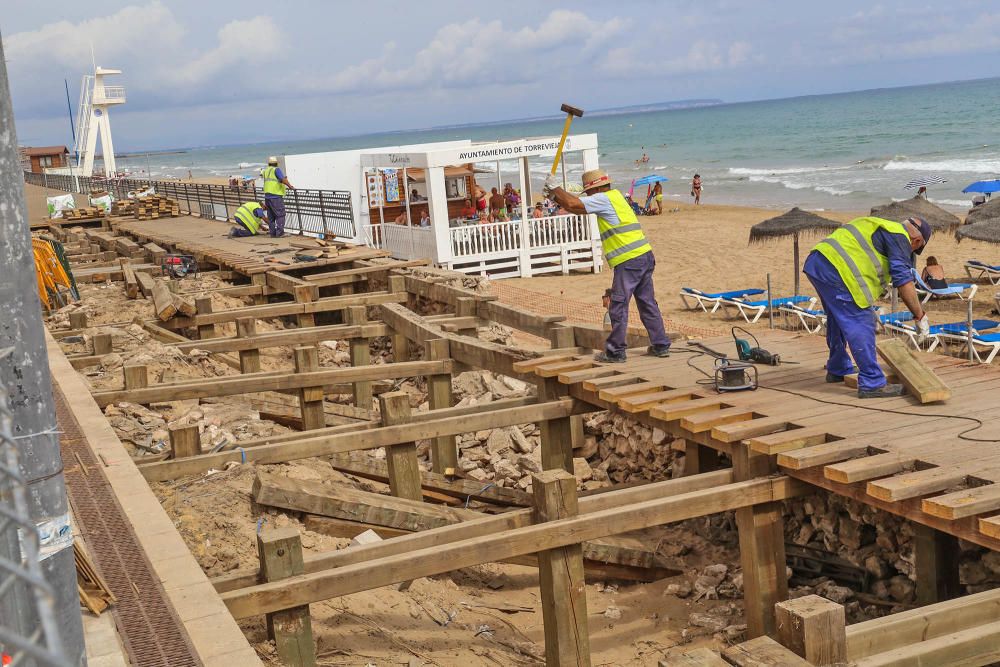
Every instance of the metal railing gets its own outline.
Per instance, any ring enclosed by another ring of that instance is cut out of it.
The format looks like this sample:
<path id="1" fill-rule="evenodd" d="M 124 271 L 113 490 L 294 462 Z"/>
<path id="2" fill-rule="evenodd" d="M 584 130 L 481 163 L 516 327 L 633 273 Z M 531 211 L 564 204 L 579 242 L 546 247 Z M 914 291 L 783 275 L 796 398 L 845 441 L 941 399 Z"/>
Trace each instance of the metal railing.
<path id="1" fill-rule="evenodd" d="M 93 191 L 108 190 L 118 199 L 126 199 L 129 192 L 142 191 L 152 186 L 156 193 L 178 201 L 182 212 L 220 220 L 230 220 L 237 208 L 247 201 L 265 201 L 262 188 L 237 188 L 233 186 L 124 178 L 83 177 L 64 174 L 40 174 L 24 172 L 25 183 L 68 192 L 89 194 Z M 285 194 L 286 219 L 285 230 L 335 236 L 344 239 L 354 239 L 356 231 L 350 191 L 306 189 L 295 188 Z"/>
<path id="2" fill-rule="evenodd" d="M 0 543 L 20 545 L 21 561 L 16 562 L 0 555 L 0 607 L 5 607 L 8 599 L 24 600 L 33 607 L 38 622 L 30 636 L 24 636 L 14 630 L 0 617 L 0 648 L 12 658 L 11 665 L 36 665 L 40 667 L 70 667 L 71 663 L 66 657 L 60 638 L 56 616 L 53 591 L 45 577 L 40 564 L 40 541 L 38 531 L 29 511 L 28 483 L 21 471 L 18 460 L 19 449 L 13 432 L 13 416 L 8 404 L 8 395 L 5 387 L 0 387 Z"/>

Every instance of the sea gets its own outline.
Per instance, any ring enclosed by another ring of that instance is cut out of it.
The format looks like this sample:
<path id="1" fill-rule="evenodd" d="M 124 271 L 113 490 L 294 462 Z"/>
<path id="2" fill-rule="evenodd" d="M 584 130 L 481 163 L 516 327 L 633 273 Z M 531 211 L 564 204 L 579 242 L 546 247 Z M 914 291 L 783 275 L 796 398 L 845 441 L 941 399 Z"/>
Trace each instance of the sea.
<path id="1" fill-rule="evenodd" d="M 935 175 L 947 181 L 929 188 L 929 199 L 947 209 L 968 209 L 971 196 L 960 191 L 973 181 L 1000 177 L 1000 78 L 989 79 L 657 111 L 611 113 L 575 119 L 571 132 L 598 134 L 601 167 L 608 170 L 620 190 L 628 190 L 633 179 L 652 174 L 666 177 L 664 196 L 669 201 L 690 201 L 690 180 L 698 172 L 703 182 L 703 203 L 744 205 L 784 210 L 796 206 L 813 210 L 861 211 L 880 204 L 913 196 L 902 187 L 913 178 Z M 489 141 L 559 135 L 564 119 L 555 116 L 543 119 L 489 123 L 304 140 L 180 149 L 176 152 L 137 155 L 124 159 L 124 166 L 136 174 L 166 177 L 256 175 L 268 155 L 306 153 L 462 139 Z M 479 181 L 490 187 L 494 182 L 517 182 L 517 163 L 506 162 L 480 164 Z M 537 188 L 551 164 L 541 157 L 530 162 L 531 180 Z M 582 171 L 581 156 L 570 154 L 566 162 L 567 178 L 578 179 Z M 647 191 L 644 185 L 636 190 L 640 198 Z M 645 152 L 649 161 L 637 162 Z"/>

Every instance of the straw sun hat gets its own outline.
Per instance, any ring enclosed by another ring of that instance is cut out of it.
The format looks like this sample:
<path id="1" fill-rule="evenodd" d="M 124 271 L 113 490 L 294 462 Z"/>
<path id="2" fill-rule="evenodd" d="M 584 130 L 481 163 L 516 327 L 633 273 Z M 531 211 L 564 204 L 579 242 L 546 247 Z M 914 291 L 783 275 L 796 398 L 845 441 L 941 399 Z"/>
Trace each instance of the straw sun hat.
<path id="1" fill-rule="evenodd" d="M 598 187 L 611 184 L 611 180 L 606 171 L 599 169 L 595 169 L 584 172 L 582 176 L 582 183 L 583 191 L 587 192 Z"/>

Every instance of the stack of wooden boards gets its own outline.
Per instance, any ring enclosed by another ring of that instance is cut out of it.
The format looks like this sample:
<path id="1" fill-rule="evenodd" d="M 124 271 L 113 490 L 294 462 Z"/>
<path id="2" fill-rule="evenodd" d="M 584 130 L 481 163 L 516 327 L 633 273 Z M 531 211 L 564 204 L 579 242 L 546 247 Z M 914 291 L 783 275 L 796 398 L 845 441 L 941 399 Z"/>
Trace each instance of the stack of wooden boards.
<path id="1" fill-rule="evenodd" d="M 96 615 L 100 614 L 111 605 L 118 601 L 107 584 L 96 570 L 88 554 L 79 540 L 74 540 L 74 552 L 77 576 L 78 590 L 81 605 L 85 606 L 90 611 Z"/>
<path id="2" fill-rule="evenodd" d="M 303 237 L 291 240 L 289 244 L 291 247 L 296 249 L 295 257 L 300 260 L 312 260 L 326 258 L 336 258 L 340 253 L 340 249 L 345 244 L 326 241 L 321 239 L 308 237 Z"/>
<path id="3" fill-rule="evenodd" d="M 110 214 L 114 216 L 132 216 L 140 220 L 145 220 L 163 217 L 180 217 L 179 201 L 160 195 L 150 195 L 140 198 L 115 201 L 112 205 Z"/>
<path id="4" fill-rule="evenodd" d="M 147 271 L 134 269 L 126 257 L 119 260 L 123 276 L 126 295 L 131 299 L 137 299 L 140 295 L 145 298 L 152 299 L 156 316 L 162 321 L 168 320 L 178 313 L 188 316 L 194 316 L 197 312 L 196 307 L 193 301 L 172 292 L 168 287 L 169 279 L 157 280 Z"/>
<path id="5" fill-rule="evenodd" d="M 96 220 L 104 217 L 105 213 L 101 207 L 94 206 L 92 207 L 83 207 L 72 209 L 67 209 L 62 211 L 63 220 L 73 221 L 86 220 Z"/>

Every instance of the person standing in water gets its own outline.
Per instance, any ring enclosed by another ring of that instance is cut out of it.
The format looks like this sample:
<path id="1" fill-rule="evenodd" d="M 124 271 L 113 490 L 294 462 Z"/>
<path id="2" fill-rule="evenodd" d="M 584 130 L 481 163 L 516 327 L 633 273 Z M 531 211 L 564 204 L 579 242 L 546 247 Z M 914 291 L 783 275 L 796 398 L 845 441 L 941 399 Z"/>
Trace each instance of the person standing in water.
<path id="1" fill-rule="evenodd" d="M 701 178 L 699 174 L 695 174 L 692 180 L 691 187 L 691 196 L 694 197 L 694 202 L 696 205 L 700 203 L 701 194 L 702 190 L 702 183 Z"/>

